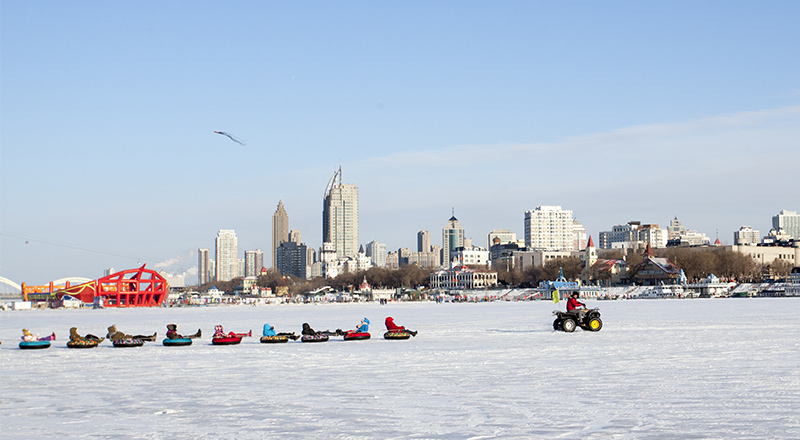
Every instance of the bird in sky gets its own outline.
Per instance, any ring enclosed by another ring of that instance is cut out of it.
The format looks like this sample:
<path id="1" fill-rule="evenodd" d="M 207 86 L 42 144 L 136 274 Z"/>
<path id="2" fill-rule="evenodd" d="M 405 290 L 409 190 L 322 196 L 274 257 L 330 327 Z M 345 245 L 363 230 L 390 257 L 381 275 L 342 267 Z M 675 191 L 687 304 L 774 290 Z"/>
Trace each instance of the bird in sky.
<path id="1" fill-rule="evenodd" d="M 227 137 L 233 141 L 241 145 L 245 145 L 247 144 L 233 135 L 226 132 L 220 131 L 214 131 L 214 133 L 222 135 Z"/>

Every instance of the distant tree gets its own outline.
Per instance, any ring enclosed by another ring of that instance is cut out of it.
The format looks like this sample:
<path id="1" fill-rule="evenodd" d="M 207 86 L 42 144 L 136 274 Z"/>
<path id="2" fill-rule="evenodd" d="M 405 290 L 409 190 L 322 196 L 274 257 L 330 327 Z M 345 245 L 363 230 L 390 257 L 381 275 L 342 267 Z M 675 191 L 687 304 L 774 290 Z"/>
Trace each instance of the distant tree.
<path id="1" fill-rule="evenodd" d="M 757 279 L 759 271 L 758 265 L 753 259 L 746 255 L 736 252 L 728 251 L 723 249 L 719 251 L 715 252 L 716 260 L 716 265 L 715 274 L 722 277 L 735 280 L 740 282 L 753 281 Z"/>
<path id="2" fill-rule="evenodd" d="M 633 280 L 636 275 L 642 267 L 644 261 L 644 257 L 642 252 L 638 250 L 629 249 L 625 255 L 625 260 L 628 265 L 629 271 L 629 279 Z"/>
<path id="3" fill-rule="evenodd" d="M 240 285 L 242 278 L 241 277 L 226 281 L 211 281 L 198 286 L 197 290 L 200 292 L 206 292 L 212 288 L 215 288 L 221 291 L 226 292 L 232 292 L 236 286 Z"/>
<path id="4" fill-rule="evenodd" d="M 577 257 L 560 257 L 548 261 L 544 264 L 540 273 L 540 279 L 549 280 L 551 281 L 556 279 L 561 271 L 563 271 L 564 277 L 569 280 L 575 280 L 579 278 L 583 267 L 582 261 Z"/>
<path id="5" fill-rule="evenodd" d="M 495 268 L 498 275 L 498 283 L 500 283 L 509 286 L 516 286 L 523 282 L 524 277 L 522 271 L 515 268 L 510 268 L 504 265 L 499 266 L 501 267 Z"/>
<path id="6" fill-rule="evenodd" d="M 542 278 L 541 277 L 542 270 L 540 266 L 528 266 L 522 271 L 522 275 L 520 285 L 522 287 L 528 288 L 532 288 L 537 287 L 539 282 Z"/>
<path id="7" fill-rule="evenodd" d="M 793 265 L 787 261 L 778 259 L 775 259 L 769 266 L 771 275 L 778 278 L 784 278 L 788 277 L 791 272 Z"/>

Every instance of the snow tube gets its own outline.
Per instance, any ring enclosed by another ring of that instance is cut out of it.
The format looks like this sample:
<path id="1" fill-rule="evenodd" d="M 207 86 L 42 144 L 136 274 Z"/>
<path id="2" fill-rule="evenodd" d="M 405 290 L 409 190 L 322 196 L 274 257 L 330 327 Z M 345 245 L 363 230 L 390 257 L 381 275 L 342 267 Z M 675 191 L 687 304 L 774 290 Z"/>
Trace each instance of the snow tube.
<path id="1" fill-rule="evenodd" d="M 410 332 L 404 331 L 397 332 L 395 331 L 387 331 L 384 335 L 384 339 L 391 340 L 400 340 L 409 339 L 411 336 Z"/>
<path id="2" fill-rule="evenodd" d="M 50 341 L 23 341 L 19 343 L 19 349 L 45 349 L 50 347 Z"/>
<path id="3" fill-rule="evenodd" d="M 167 338 L 162 341 L 163 346 L 187 346 L 192 345 L 192 339 L 188 338 L 181 338 L 171 339 Z"/>
<path id="4" fill-rule="evenodd" d="M 216 338 L 212 338 L 212 344 L 215 345 L 235 345 L 240 343 L 242 339 L 241 337 L 220 337 Z"/>
<path id="5" fill-rule="evenodd" d="M 352 340 L 363 340 L 370 339 L 371 335 L 370 333 L 364 332 L 349 332 L 344 335 L 344 339 L 345 341 Z"/>
<path id="6" fill-rule="evenodd" d="M 92 348 L 97 347 L 100 341 L 94 340 L 71 340 L 67 342 L 67 348 Z"/>
<path id="7" fill-rule="evenodd" d="M 140 347 L 144 344 L 144 340 L 130 338 L 132 339 L 124 339 L 116 340 L 112 341 L 112 345 L 117 348 Z"/>
<path id="8" fill-rule="evenodd" d="M 260 338 L 260 342 L 263 343 L 283 343 L 288 342 L 289 338 L 287 335 L 273 335 L 271 336 L 264 336 Z"/>
<path id="9" fill-rule="evenodd" d="M 301 337 L 301 341 L 305 343 L 308 342 L 325 342 L 329 340 L 329 335 L 319 334 L 317 335 L 304 335 Z"/>

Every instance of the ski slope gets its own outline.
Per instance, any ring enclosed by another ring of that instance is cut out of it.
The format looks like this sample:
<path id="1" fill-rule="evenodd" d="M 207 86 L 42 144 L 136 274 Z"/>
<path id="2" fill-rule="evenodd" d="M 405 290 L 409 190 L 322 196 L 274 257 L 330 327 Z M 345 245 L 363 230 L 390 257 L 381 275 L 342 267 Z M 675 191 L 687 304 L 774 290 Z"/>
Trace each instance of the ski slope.
<path id="1" fill-rule="evenodd" d="M 444 304 L 426 303 L 295 305 L 198 308 L 0 311 L 1 366 L 0 411 L 3 438 L 174 439 L 490 439 L 800 439 L 800 323 L 797 299 L 698 299 L 682 300 L 589 301 L 589 306 L 601 308 L 604 327 L 600 332 L 553 332 L 551 311 L 558 306 L 545 302 Z M 247 338 L 239 346 L 212 346 L 209 341 L 215 323 L 235 332 L 251 330 L 259 336 L 266 321 L 278 331 L 299 331 L 304 321 L 317 330 L 351 329 L 365 316 L 372 321 L 370 341 L 343 341 L 339 337 L 320 344 L 260 344 L 257 337 Z M 66 349 L 69 327 L 102 336 L 112 323 L 127 334 L 159 332 L 159 342 L 128 349 L 112 348 L 108 340 L 93 350 Z M 16 348 L 23 327 L 43 335 L 55 330 L 58 340 L 47 350 L 23 351 Z M 205 337 L 189 347 L 163 347 L 160 342 L 170 322 L 186 335 L 202 328 Z M 384 341 L 384 317 L 392 315 L 397 323 L 419 331 L 418 337 L 404 341 Z"/>

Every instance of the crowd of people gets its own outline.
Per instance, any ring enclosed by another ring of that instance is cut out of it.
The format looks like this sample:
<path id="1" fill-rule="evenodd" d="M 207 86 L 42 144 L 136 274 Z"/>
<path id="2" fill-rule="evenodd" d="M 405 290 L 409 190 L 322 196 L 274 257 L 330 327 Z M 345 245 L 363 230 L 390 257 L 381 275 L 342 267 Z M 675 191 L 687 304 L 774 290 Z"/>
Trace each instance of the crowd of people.
<path id="1" fill-rule="evenodd" d="M 272 325 L 265 323 L 263 327 L 262 336 L 266 337 L 273 336 L 284 336 L 295 341 L 301 336 L 315 336 L 319 335 L 338 336 L 345 336 L 355 334 L 365 334 L 369 332 L 370 320 L 365 317 L 351 330 L 338 329 L 334 330 L 316 331 L 307 323 L 302 324 L 301 335 L 297 335 L 293 332 L 277 332 Z M 78 333 L 77 327 L 70 328 L 70 342 L 94 342 L 99 343 L 106 339 L 113 341 L 127 340 L 156 341 L 157 331 L 151 335 L 143 334 L 127 334 L 119 331 L 115 325 L 111 325 L 105 338 L 90 334 L 82 336 Z M 167 324 L 166 338 L 171 340 L 180 339 L 193 339 L 202 337 L 202 330 L 198 329 L 196 333 L 188 335 L 178 333 L 176 324 Z M 252 329 L 246 333 L 225 332 L 222 325 L 216 325 L 212 338 L 239 338 L 252 336 Z M 56 337 L 54 331 L 51 335 L 44 337 L 32 334 L 28 329 L 23 329 L 22 341 L 26 342 L 39 341 L 54 341 Z M 387 332 L 406 332 L 416 337 L 417 331 L 409 330 L 402 326 L 396 325 L 393 317 L 386 317 L 385 322 Z"/>

